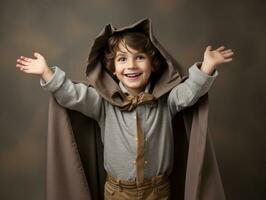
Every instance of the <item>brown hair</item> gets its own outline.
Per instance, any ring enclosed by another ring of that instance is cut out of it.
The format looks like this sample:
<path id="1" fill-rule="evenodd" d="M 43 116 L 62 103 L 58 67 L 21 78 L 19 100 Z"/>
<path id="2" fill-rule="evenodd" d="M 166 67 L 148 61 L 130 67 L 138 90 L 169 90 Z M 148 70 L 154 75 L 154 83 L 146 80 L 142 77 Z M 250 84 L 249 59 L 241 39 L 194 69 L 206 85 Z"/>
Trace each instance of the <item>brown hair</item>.
<path id="1" fill-rule="evenodd" d="M 146 53 L 150 56 L 153 68 L 155 73 L 162 69 L 162 66 L 165 62 L 165 60 L 150 40 L 144 33 L 138 32 L 123 32 L 121 33 L 116 33 L 112 36 L 109 38 L 107 46 L 104 52 L 104 61 L 107 69 L 111 70 L 111 73 L 115 71 L 114 61 L 116 54 L 117 51 L 121 49 L 118 48 L 121 41 L 123 46 L 130 52 L 127 47 L 128 46 L 138 51 L 140 51 Z"/>

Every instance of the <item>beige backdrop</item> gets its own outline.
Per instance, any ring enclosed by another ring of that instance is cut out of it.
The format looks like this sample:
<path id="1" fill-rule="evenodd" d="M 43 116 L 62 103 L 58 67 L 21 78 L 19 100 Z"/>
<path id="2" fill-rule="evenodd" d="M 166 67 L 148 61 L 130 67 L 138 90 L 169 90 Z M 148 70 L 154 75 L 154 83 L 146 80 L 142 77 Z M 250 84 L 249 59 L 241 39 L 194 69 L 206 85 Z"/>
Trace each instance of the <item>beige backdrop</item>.
<path id="1" fill-rule="evenodd" d="M 135 1 L 117 0 L 67 0 L 50 0 L 36 1 L 32 0 L 16 1 L 1 0 L 0 5 L 0 64 L 0 87 L 1 95 L 0 102 L 2 107 L 0 115 L 0 200 L 41 200 L 45 199 L 45 175 L 46 143 L 48 96 L 39 86 L 39 78 L 21 73 L 15 66 L 17 57 L 21 55 L 32 56 L 33 52 L 37 51 L 43 54 L 50 65 L 57 65 L 64 69 L 71 79 L 85 79 L 85 68 L 89 45 L 105 24 L 112 23 L 118 27 L 132 23 L 144 17 L 149 17 L 153 20 L 155 34 L 180 63 L 188 67 L 196 61 L 201 61 L 205 47 L 210 44 L 216 47 L 222 44 L 232 48 L 235 52 L 234 62 L 218 67 L 219 76 L 210 91 L 210 129 L 213 137 L 226 194 L 229 200 L 242 199 L 240 200 L 265 199 L 266 159 L 264 155 L 266 137 L 265 133 L 266 125 L 265 105 L 266 95 L 265 91 L 266 77 L 265 60 L 266 32 L 265 19 L 266 1 L 258 0 L 249 1 L 209 0 L 202 1 L 174 0 Z"/>

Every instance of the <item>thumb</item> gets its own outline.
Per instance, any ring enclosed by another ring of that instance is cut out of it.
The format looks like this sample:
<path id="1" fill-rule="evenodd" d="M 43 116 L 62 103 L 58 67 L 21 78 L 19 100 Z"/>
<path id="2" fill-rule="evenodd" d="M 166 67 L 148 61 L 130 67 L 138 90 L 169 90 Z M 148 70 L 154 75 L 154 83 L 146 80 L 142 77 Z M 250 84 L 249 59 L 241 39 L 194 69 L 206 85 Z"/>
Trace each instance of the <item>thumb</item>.
<path id="1" fill-rule="evenodd" d="M 42 57 L 42 55 L 37 52 L 34 52 L 34 56 L 38 59 Z"/>
<path id="2" fill-rule="evenodd" d="M 213 46 L 207 46 L 206 51 L 211 51 L 212 47 Z"/>

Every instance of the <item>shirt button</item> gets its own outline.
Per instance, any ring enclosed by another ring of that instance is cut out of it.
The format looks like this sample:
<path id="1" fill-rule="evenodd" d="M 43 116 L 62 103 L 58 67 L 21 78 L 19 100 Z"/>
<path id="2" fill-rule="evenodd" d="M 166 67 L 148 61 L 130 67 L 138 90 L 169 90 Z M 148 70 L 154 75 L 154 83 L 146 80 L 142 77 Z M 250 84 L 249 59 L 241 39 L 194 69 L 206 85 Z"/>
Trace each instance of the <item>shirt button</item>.
<path id="1" fill-rule="evenodd" d="M 138 139 L 139 138 L 135 137 L 135 141 L 138 141 Z"/>
<path id="2" fill-rule="evenodd" d="M 135 159 L 133 162 L 134 166 L 136 163 Z"/>
<path id="3" fill-rule="evenodd" d="M 134 119 L 136 119 L 136 116 L 133 116 Z"/>
<path id="4" fill-rule="evenodd" d="M 146 164 L 149 162 L 146 160 L 143 162 Z"/>

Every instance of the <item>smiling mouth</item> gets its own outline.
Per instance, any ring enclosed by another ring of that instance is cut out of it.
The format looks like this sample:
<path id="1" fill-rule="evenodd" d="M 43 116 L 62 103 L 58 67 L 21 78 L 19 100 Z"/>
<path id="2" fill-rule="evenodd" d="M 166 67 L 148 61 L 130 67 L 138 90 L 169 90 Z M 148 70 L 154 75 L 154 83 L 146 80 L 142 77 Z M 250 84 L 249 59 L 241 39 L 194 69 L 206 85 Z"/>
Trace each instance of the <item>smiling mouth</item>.
<path id="1" fill-rule="evenodd" d="M 138 77 L 143 73 L 131 73 L 129 74 L 123 74 L 127 77 L 130 78 L 134 78 Z"/>

